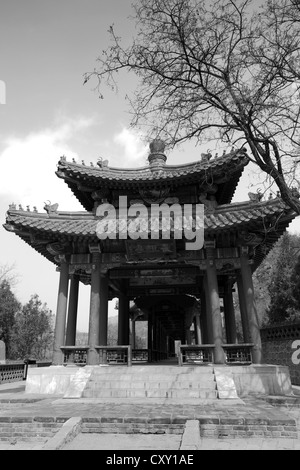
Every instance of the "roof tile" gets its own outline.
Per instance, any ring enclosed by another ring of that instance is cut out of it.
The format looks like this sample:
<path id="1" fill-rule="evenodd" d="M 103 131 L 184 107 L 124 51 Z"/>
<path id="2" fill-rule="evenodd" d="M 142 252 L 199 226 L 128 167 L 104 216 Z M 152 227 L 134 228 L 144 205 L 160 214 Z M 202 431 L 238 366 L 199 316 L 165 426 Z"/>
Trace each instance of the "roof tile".
<path id="1" fill-rule="evenodd" d="M 26 228 L 40 232 L 48 232 L 58 234 L 76 236 L 95 236 L 98 220 L 92 213 L 85 212 L 69 213 L 59 213 L 54 217 L 50 217 L 46 214 L 39 214 L 14 210 L 8 210 L 6 224 L 13 226 L 20 230 Z M 274 214 L 279 217 L 284 211 L 291 220 L 297 215 L 290 209 L 279 199 L 272 200 L 253 204 L 248 202 L 242 203 L 227 204 L 216 208 L 215 213 L 206 213 L 204 226 L 206 230 L 214 230 L 235 227 L 255 221 L 260 221 L 263 217 Z"/>

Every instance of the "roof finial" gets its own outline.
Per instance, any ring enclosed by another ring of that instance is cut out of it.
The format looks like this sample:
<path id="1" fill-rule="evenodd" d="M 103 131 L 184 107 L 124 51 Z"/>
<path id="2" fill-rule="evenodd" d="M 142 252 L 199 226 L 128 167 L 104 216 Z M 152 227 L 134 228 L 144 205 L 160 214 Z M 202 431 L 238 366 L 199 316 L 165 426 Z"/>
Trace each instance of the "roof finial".
<path id="1" fill-rule="evenodd" d="M 151 167 L 159 168 L 160 167 L 164 166 L 167 159 L 166 155 L 164 154 L 165 148 L 165 142 L 160 139 L 154 139 L 149 145 L 150 149 L 150 153 L 148 157 L 148 161 L 149 161 Z"/>

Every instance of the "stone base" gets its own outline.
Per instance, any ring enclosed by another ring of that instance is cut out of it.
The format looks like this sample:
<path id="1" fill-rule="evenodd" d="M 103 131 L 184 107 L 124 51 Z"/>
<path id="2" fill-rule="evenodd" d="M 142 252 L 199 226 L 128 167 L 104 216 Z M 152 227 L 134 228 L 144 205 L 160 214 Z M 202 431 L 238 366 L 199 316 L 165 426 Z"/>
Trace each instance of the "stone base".
<path id="1" fill-rule="evenodd" d="M 281 396 L 292 395 L 292 388 L 289 371 L 289 368 L 285 366 L 267 365 L 217 365 L 213 366 L 218 393 L 218 398 L 230 398 L 265 395 L 271 395 Z M 67 397 L 80 398 L 94 368 L 98 369 L 102 366 L 87 366 L 83 367 L 71 366 L 51 366 L 49 367 L 29 368 L 26 383 L 26 393 L 57 395 Z M 130 368 L 124 367 L 124 373 L 135 368 L 135 365 Z M 184 366 L 178 370 L 185 371 Z M 110 369 L 117 366 L 112 366 L 107 368 Z M 195 366 L 196 369 L 202 366 Z"/>
<path id="2" fill-rule="evenodd" d="M 64 395 L 69 387 L 71 382 L 78 370 L 83 369 L 79 367 L 51 366 L 48 367 L 28 368 L 25 391 L 27 393 L 55 395 Z"/>
<path id="3" fill-rule="evenodd" d="M 292 388 L 289 369 L 287 366 L 273 365 L 264 364 L 258 365 L 251 364 L 253 365 L 237 366 L 223 366 L 227 368 L 230 368 L 237 392 L 239 397 L 266 395 L 292 395 Z"/>

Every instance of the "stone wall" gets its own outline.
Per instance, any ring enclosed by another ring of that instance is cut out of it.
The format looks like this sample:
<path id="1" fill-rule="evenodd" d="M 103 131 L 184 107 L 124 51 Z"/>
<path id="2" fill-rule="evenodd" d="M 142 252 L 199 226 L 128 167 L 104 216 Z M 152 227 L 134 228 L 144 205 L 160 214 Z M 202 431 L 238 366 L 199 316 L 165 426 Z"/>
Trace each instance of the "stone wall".
<path id="1" fill-rule="evenodd" d="M 284 324 L 261 329 L 261 333 L 263 357 L 263 363 L 266 364 L 283 365 L 289 367 L 291 382 L 294 385 L 300 385 L 300 323 L 294 323 L 292 324 Z"/>

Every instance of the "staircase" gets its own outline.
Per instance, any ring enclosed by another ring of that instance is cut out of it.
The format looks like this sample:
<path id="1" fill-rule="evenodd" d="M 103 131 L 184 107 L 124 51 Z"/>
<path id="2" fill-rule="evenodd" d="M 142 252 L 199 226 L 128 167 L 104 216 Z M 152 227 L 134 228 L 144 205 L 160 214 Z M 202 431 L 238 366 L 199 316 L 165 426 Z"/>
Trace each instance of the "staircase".
<path id="1" fill-rule="evenodd" d="M 150 400 L 155 399 L 179 400 L 204 399 L 213 400 L 217 399 L 217 392 L 214 371 L 212 366 L 188 366 L 180 367 L 172 365 L 134 365 L 133 367 L 115 366 L 93 368 L 92 372 L 82 392 L 82 398 L 133 398 Z"/>

